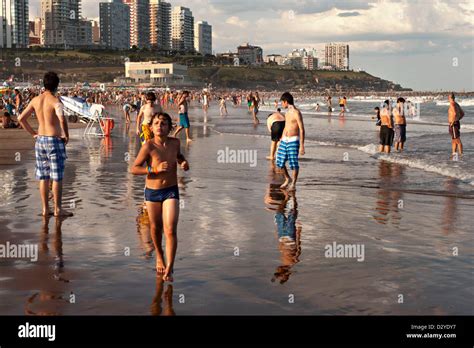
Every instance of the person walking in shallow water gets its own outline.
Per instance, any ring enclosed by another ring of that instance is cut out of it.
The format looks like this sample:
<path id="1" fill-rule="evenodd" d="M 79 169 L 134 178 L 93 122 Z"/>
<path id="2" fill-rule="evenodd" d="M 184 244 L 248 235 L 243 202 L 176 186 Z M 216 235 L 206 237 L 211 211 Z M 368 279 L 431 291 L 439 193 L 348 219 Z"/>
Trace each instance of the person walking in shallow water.
<path id="1" fill-rule="evenodd" d="M 404 145 L 406 141 L 406 125 L 405 108 L 404 104 L 406 99 L 402 98 L 398 98 L 397 102 L 397 106 L 394 108 L 393 112 L 395 124 L 394 128 L 394 132 L 395 150 L 401 152 L 404 150 Z"/>
<path id="2" fill-rule="evenodd" d="M 449 96 L 449 100 L 450 106 L 448 112 L 449 133 L 450 133 L 452 140 L 452 157 L 456 158 L 458 152 L 460 157 L 463 153 L 463 145 L 461 141 L 461 136 L 460 132 L 461 126 L 460 122 L 465 114 L 459 104 L 455 100 L 455 96 L 453 92 Z"/>
<path id="3" fill-rule="evenodd" d="M 66 146 L 69 141 L 69 135 L 68 124 L 63 111 L 63 105 L 60 100 L 55 94 L 58 88 L 60 80 L 57 74 L 53 72 L 47 72 L 43 78 L 45 92 L 34 98 L 19 117 L 18 120 L 22 127 L 34 137 L 36 141 L 35 147 L 36 167 L 36 177 L 40 182 L 40 192 L 42 204 L 42 216 L 50 216 L 49 201 L 50 180 L 53 181 L 52 188 L 54 200 L 54 216 L 59 217 L 66 217 L 74 215 L 62 209 L 62 196 L 63 180 L 67 156 L 66 153 Z M 38 132 L 35 131 L 28 122 L 28 118 L 33 114 L 34 111 L 39 124 Z"/>
<path id="4" fill-rule="evenodd" d="M 381 121 L 380 138 L 380 152 L 389 153 L 391 152 L 391 147 L 393 143 L 393 127 L 390 106 L 390 101 L 387 99 L 384 103 L 384 107 L 381 113 L 380 117 Z"/>
<path id="5" fill-rule="evenodd" d="M 169 137 L 172 127 L 171 117 L 165 113 L 152 115 L 151 126 L 154 138 L 143 145 L 131 169 L 132 175 L 147 175 L 145 193 L 145 199 L 150 221 L 151 233 L 156 252 L 156 270 L 157 276 L 162 276 L 164 281 L 173 281 L 173 272 L 178 243 L 177 232 L 179 213 L 179 193 L 177 175 L 178 164 L 185 171 L 189 171 L 189 164 L 181 153 L 179 139 Z M 162 243 L 162 236 L 163 232 L 166 239 L 166 262 L 163 254 Z"/>
<path id="6" fill-rule="evenodd" d="M 288 109 L 288 111 L 285 116 L 285 126 L 278 150 L 276 163 L 278 168 L 282 169 L 285 177 L 285 182 L 281 185 L 281 189 L 289 189 L 289 191 L 295 191 L 299 172 L 299 164 L 298 157 L 305 155 L 305 130 L 302 116 L 300 110 L 295 107 L 293 97 L 288 91 L 282 95 L 281 100 L 283 108 Z M 286 162 L 289 161 L 290 169 L 293 170 L 293 180 L 290 176 L 286 167 Z"/>

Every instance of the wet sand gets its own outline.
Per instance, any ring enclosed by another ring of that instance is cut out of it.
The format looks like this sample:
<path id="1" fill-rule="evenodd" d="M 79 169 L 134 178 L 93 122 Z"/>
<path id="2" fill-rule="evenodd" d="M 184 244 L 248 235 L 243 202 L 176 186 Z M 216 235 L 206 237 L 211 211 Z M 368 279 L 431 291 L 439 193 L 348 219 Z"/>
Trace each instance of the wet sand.
<path id="1" fill-rule="evenodd" d="M 81 130 L 73 130 L 68 155 L 64 193 L 64 204 L 76 215 L 58 225 L 54 219 L 45 222 L 38 216 L 40 205 L 31 150 L 20 164 L 1 170 L 0 243 L 38 243 L 40 254 L 38 262 L 0 259 L 0 314 L 119 315 L 185 315 L 282 314 L 286 315 L 407 314 L 473 314 L 473 295 L 472 268 L 473 244 L 470 217 L 474 203 L 472 195 L 458 189 L 456 180 L 382 161 L 350 148 L 327 147 L 308 143 L 301 164 L 301 176 L 295 196 L 286 196 L 277 188 L 283 181 L 281 174 L 274 173 L 268 160 L 269 138 L 223 134 L 214 130 L 212 126 L 228 121 L 210 113 L 206 125 L 201 111 L 193 109 L 191 114 L 194 142 L 182 149 L 191 166 L 191 172 L 179 172 L 182 207 L 178 230 L 179 244 L 173 286 L 157 281 L 154 270 L 154 258 L 147 220 L 142 211 L 144 178 L 130 176 L 128 169 L 138 149 L 137 139 L 120 125 L 110 140 L 90 138 L 83 140 Z M 325 258 L 325 246 L 334 242 L 365 245 L 365 260 L 348 259 Z M 217 153 L 224 148 L 257 151 L 257 165 L 218 163 Z M 420 182 L 432 182 L 431 190 L 420 189 Z M 294 231 L 295 241 L 279 238 Z M 244 114 L 244 110 L 228 108 L 230 113 Z M 459 247 L 459 256 L 452 256 L 452 247 Z M 75 303 L 70 303 L 71 292 L 75 295 Z M 350 161 L 342 160 L 347 152 Z M 403 295 L 403 303 L 399 303 L 399 295 Z"/>

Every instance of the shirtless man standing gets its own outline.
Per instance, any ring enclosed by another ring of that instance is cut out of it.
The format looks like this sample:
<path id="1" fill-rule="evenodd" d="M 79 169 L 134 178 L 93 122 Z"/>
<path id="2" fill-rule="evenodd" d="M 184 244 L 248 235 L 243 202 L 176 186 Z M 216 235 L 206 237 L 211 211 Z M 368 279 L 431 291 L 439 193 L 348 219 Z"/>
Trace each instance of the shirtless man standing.
<path id="1" fill-rule="evenodd" d="M 54 199 L 54 216 L 58 217 L 65 216 L 72 216 L 72 213 L 62 210 L 62 182 L 65 168 L 66 154 L 66 146 L 69 140 L 68 124 L 63 112 L 63 105 L 55 95 L 59 84 L 59 78 L 57 74 L 53 72 L 47 72 L 44 77 L 44 84 L 45 92 L 34 98 L 19 117 L 18 120 L 22 127 L 34 137 L 36 141 L 35 147 L 36 165 L 36 177 L 40 182 L 39 186 L 42 204 L 42 215 L 47 216 L 51 215 L 48 202 L 49 194 L 50 181 L 52 178 L 53 182 L 52 188 Z M 28 119 L 34 111 L 39 124 L 38 132 L 35 132 L 28 122 Z"/>
<path id="2" fill-rule="evenodd" d="M 152 139 L 153 135 L 150 127 L 151 121 L 151 117 L 155 114 L 162 113 L 161 105 L 156 104 L 156 96 L 154 92 L 148 92 L 146 95 L 146 104 L 141 108 L 139 113 L 138 113 L 136 122 L 137 128 L 136 132 L 140 138 L 142 147 L 147 141 Z"/>
<path id="3" fill-rule="evenodd" d="M 178 163 L 183 170 L 188 171 L 190 166 L 180 151 L 180 140 L 169 137 L 172 127 L 172 120 L 168 114 L 161 113 L 153 115 L 151 121 L 154 138 L 143 145 L 131 170 L 132 175 L 147 175 L 145 193 L 145 199 L 150 221 L 151 233 L 156 252 L 156 271 L 158 276 L 163 275 L 163 280 L 173 282 L 172 277 L 178 243 L 177 234 L 177 227 L 179 215 L 179 193 L 177 175 L 177 169 Z M 166 264 L 163 256 L 162 237 L 163 231 L 166 239 Z"/>
<path id="4" fill-rule="evenodd" d="M 461 156 L 463 153 L 463 145 L 461 141 L 461 137 L 460 132 L 461 126 L 460 121 L 464 116 L 464 112 L 460 106 L 455 100 L 455 96 L 453 92 L 449 96 L 449 100 L 450 106 L 448 112 L 449 132 L 452 138 L 452 153 L 453 159 L 456 155 L 456 150 Z"/>
<path id="5" fill-rule="evenodd" d="M 390 102 L 391 101 L 387 100 L 384 102 L 384 106 L 380 116 L 381 116 L 380 142 L 380 152 L 383 152 L 389 154 L 391 151 L 392 142 L 393 138 L 393 127 L 391 114 L 392 112 L 390 108 Z"/>
<path id="6" fill-rule="evenodd" d="M 288 111 L 285 116 L 285 128 L 283 132 L 283 137 L 280 143 L 277 154 L 277 166 L 283 170 L 285 177 L 285 181 L 281 188 L 285 189 L 289 187 L 290 192 L 296 190 L 296 183 L 298 178 L 299 170 L 298 155 L 304 156 L 305 152 L 304 142 L 305 138 L 305 130 L 301 113 L 294 105 L 294 100 L 292 95 L 288 91 L 282 95 L 281 100 L 283 108 L 288 109 Z M 285 164 L 289 160 L 290 168 L 293 172 L 293 181 L 292 181 Z"/>
<path id="7" fill-rule="evenodd" d="M 403 152 L 404 148 L 404 144 L 406 141 L 406 119 L 405 115 L 404 108 L 405 99 L 400 97 L 397 101 L 397 105 L 393 112 L 395 124 L 394 129 L 395 134 L 394 136 L 395 146 L 395 150 L 398 151 Z"/>

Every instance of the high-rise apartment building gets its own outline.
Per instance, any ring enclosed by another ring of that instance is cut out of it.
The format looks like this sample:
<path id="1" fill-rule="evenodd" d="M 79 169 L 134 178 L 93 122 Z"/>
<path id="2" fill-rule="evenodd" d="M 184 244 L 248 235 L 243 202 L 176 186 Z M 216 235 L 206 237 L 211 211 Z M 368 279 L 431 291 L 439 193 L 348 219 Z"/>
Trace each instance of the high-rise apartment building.
<path id="1" fill-rule="evenodd" d="M 103 2 L 99 4 L 100 18 L 100 42 L 103 47 L 114 49 L 121 49 L 125 50 L 130 48 L 130 8 L 120 0 L 111 0 L 108 2 Z"/>
<path id="2" fill-rule="evenodd" d="M 171 4 L 165 1 L 161 0 L 150 0 L 150 44 L 153 48 L 161 50 L 171 50 L 172 43 L 171 38 L 171 30 L 172 26 L 171 21 Z"/>
<path id="3" fill-rule="evenodd" d="M 130 47 L 135 46 L 139 48 L 150 47 L 150 4 L 149 0 L 123 0 L 123 3 L 130 7 Z"/>
<path id="4" fill-rule="evenodd" d="M 0 0 L 0 48 L 26 48 L 29 44 L 29 21 L 28 0 Z"/>
<path id="5" fill-rule="evenodd" d="M 195 38 L 194 42 L 195 50 L 203 55 L 212 55 L 212 26 L 205 21 L 200 21 L 195 24 L 194 32 Z"/>
<path id="6" fill-rule="evenodd" d="M 173 8 L 172 13 L 172 49 L 177 51 L 184 52 L 194 51 L 194 18 L 192 13 L 190 9 L 182 6 L 178 6 Z"/>

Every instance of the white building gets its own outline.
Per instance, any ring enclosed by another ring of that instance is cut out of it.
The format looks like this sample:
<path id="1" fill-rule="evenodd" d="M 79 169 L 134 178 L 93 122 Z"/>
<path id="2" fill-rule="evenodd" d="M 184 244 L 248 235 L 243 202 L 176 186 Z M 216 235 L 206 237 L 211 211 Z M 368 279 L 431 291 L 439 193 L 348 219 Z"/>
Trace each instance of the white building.
<path id="1" fill-rule="evenodd" d="M 27 48 L 29 44 L 29 23 L 28 0 L 0 0 L 0 48 Z"/>
<path id="2" fill-rule="evenodd" d="M 257 46 L 253 46 L 248 43 L 247 43 L 243 45 L 242 45 L 237 48 L 238 49 L 238 53 L 241 64 L 248 65 L 261 65 L 264 63 L 263 56 L 263 52 L 262 48 Z"/>
<path id="3" fill-rule="evenodd" d="M 265 56 L 265 60 L 264 58 L 265 63 L 270 63 L 272 62 L 276 64 L 277 65 L 284 65 L 287 59 L 287 58 L 281 55 L 277 54 L 273 54 Z"/>
<path id="4" fill-rule="evenodd" d="M 172 16 L 172 49 L 181 52 L 185 52 L 194 51 L 194 18 L 192 13 L 190 9 L 182 6 L 173 7 Z"/>
<path id="5" fill-rule="evenodd" d="M 148 83 L 156 85 L 176 85 L 184 83 L 188 81 L 187 70 L 187 66 L 171 63 L 166 64 L 155 62 L 125 62 L 125 75 L 126 79 L 136 83 Z"/>
<path id="6" fill-rule="evenodd" d="M 194 42 L 195 50 L 203 55 L 212 55 L 212 26 L 208 24 L 208 23 L 204 21 L 200 21 L 195 24 L 194 32 L 195 36 Z"/>
<path id="7" fill-rule="evenodd" d="M 349 70 L 349 45 L 346 44 L 328 43 L 325 48 L 325 66 L 330 67 L 336 70 Z"/>

